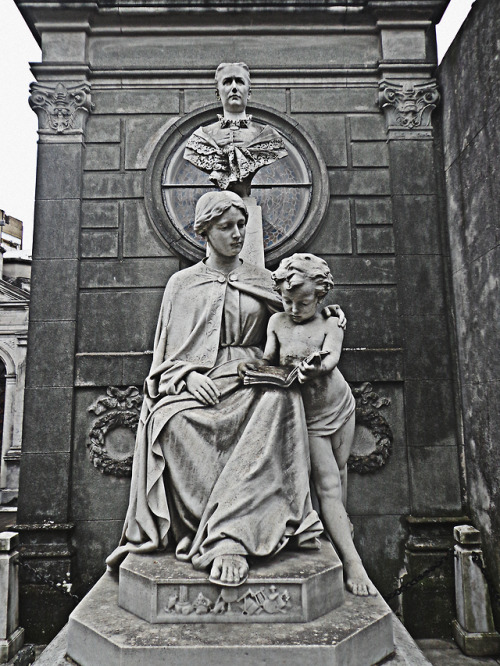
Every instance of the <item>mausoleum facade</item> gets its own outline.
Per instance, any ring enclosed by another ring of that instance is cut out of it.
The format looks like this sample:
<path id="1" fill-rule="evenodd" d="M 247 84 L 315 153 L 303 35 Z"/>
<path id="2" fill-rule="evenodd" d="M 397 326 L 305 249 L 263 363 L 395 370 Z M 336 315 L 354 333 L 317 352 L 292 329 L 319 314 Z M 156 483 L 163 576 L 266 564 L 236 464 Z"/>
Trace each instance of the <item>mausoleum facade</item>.
<path id="1" fill-rule="evenodd" d="M 214 122 L 220 105 L 215 98 L 214 71 L 220 62 L 245 61 L 251 69 L 252 91 L 248 109 L 255 121 L 275 127 L 284 138 L 289 156 L 259 171 L 251 192 L 262 207 L 266 261 L 270 269 L 293 251 L 311 252 L 327 260 L 336 285 L 328 302 L 340 304 L 348 319 L 341 368 L 357 400 L 357 433 L 349 480 L 348 511 L 354 527 L 355 542 L 372 579 L 383 595 L 443 557 L 452 543 L 453 525 L 467 522 L 456 371 L 441 142 L 440 89 L 436 82 L 435 29 L 448 0 L 211 1 L 207 2 L 103 0 L 68 2 L 15 0 L 42 47 L 42 61 L 34 64 L 30 104 L 39 117 L 38 169 L 22 464 L 18 517 L 23 559 L 49 577 L 71 581 L 73 591 L 84 594 L 104 571 L 104 559 L 118 543 L 128 502 L 131 463 L 143 382 L 151 365 L 154 331 L 164 287 L 169 278 L 204 253 L 191 228 L 196 198 L 214 185 L 181 157 L 193 129 Z M 453 614 L 453 565 L 451 555 L 438 576 L 404 594 L 400 610 L 415 635 L 443 635 Z M 21 622 L 41 643 L 64 623 L 68 610 L 57 596 L 23 573 Z M 36 619 L 40 599 L 55 610 Z"/>

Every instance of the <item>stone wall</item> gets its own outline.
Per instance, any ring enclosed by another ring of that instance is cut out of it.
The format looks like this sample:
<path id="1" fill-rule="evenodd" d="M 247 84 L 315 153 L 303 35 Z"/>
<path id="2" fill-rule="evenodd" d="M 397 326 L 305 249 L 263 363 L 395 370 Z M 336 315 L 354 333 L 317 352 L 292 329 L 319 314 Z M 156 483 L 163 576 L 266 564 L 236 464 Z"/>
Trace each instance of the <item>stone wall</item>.
<path id="1" fill-rule="evenodd" d="M 164 242 L 148 219 L 144 198 L 148 162 L 157 142 L 174 120 L 214 100 L 213 73 L 219 61 L 245 60 L 252 69 L 253 104 L 274 108 L 302 125 L 319 147 L 328 170 L 331 198 L 318 235 L 303 249 L 320 254 L 329 262 L 336 285 L 332 300 L 341 303 L 349 319 L 341 370 L 355 387 L 369 381 L 377 394 L 391 403 L 377 408 L 390 426 L 394 437 L 392 454 L 381 468 L 371 473 L 350 475 L 349 510 L 355 529 L 355 539 L 371 577 L 384 594 L 392 590 L 406 562 L 409 577 L 435 561 L 451 543 L 451 527 L 462 512 L 461 476 L 454 403 L 449 321 L 436 156 L 431 114 L 437 99 L 431 77 L 435 67 L 434 25 L 447 1 L 381 3 L 364 1 L 315 3 L 201 3 L 196 12 L 179 2 L 82 2 L 78 8 L 57 9 L 16 0 L 33 28 L 42 35 L 43 62 L 32 67 L 37 81 L 30 102 L 40 118 L 40 132 L 29 352 L 19 519 L 25 558 L 59 580 L 70 570 L 75 589 L 86 591 L 103 570 L 103 560 L 118 541 L 127 503 L 129 478 L 103 473 L 90 463 L 87 446 L 96 415 L 88 409 L 110 387 L 141 386 L 149 365 L 155 325 L 163 288 L 170 275 L 186 264 Z M 452 605 L 449 562 L 443 585 L 416 588 L 406 620 L 420 634 L 446 633 Z M 24 578 L 24 625 L 47 634 L 64 620 L 65 610 L 53 615 L 53 627 L 35 621 L 36 581 Z M 58 94 L 70 111 L 72 126 L 47 117 L 47 98 Z M 131 433 L 121 428 L 123 451 L 133 444 Z M 407 111 L 412 102 L 421 112 Z"/>
<path id="2" fill-rule="evenodd" d="M 498 471 L 500 467 L 499 431 L 500 427 L 500 361 L 498 352 L 500 337 L 500 222 L 499 198 L 500 118 L 499 102 L 500 80 L 498 35 L 500 28 L 500 5 L 484 0 L 477 0 L 461 31 L 444 59 L 439 71 L 443 94 L 444 147 L 449 235 L 455 309 L 469 507 L 471 517 L 481 533 L 487 564 L 493 580 L 500 580 L 500 483 Z"/>

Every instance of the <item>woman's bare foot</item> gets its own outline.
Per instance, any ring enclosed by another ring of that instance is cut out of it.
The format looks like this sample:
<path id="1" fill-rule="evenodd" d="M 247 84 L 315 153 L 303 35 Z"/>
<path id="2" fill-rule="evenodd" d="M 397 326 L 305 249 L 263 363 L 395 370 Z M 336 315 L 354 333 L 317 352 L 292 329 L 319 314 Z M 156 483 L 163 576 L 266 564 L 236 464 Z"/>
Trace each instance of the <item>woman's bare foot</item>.
<path id="1" fill-rule="evenodd" d="M 214 559 L 210 575 L 210 580 L 219 581 L 223 585 L 238 585 L 244 583 L 248 575 L 249 568 L 245 557 L 238 555 L 222 555 Z"/>
<path id="2" fill-rule="evenodd" d="M 369 578 L 361 562 L 362 561 L 343 561 L 345 582 L 347 590 L 353 594 L 359 596 L 377 596 L 377 590 Z"/>

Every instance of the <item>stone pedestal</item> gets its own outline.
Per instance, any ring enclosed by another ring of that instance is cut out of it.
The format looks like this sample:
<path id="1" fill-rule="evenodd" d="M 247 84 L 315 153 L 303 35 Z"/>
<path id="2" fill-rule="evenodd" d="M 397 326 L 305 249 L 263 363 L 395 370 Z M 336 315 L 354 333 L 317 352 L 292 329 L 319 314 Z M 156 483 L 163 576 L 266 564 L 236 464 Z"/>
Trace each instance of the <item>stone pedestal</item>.
<path id="1" fill-rule="evenodd" d="M 299 553 L 291 551 L 282 552 L 270 561 L 261 561 L 251 565 L 249 577 L 245 584 L 234 588 L 222 587 L 210 583 L 206 572 L 195 571 L 190 564 L 179 562 L 172 553 L 145 555 L 129 554 L 120 568 L 119 606 L 151 623 L 286 623 L 309 622 L 342 605 L 344 601 L 344 591 L 342 565 L 330 542 L 322 541 L 321 550 Z"/>
<path id="2" fill-rule="evenodd" d="M 18 554 L 17 549 L 18 535 L 13 532 L 0 532 L 0 664 L 5 663 L 15 655 L 23 645 L 24 639 L 24 630 L 18 626 L 19 619 L 18 604 L 18 577 L 17 562 Z"/>
<path id="3" fill-rule="evenodd" d="M 461 525 L 454 528 L 455 546 L 455 582 L 457 617 L 453 624 L 454 637 L 461 650 L 466 654 L 472 656 L 483 656 L 500 654 L 500 636 L 495 629 L 487 583 L 480 568 L 473 560 L 473 555 L 482 557 L 480 534 L 474 527 L 467 525 Z"/>
<path id="4" fill-rule="evenodd" d="M 244 201 L 247 207 L 248 213 L 248 219 L 246 227 L 246 232 L 244 245 L 239 256 L 246 262 L 264 268 L 264 248 L 263 239 L 262 216 L 262 208 L 258 206 L 254 197 L 245 197 Z"/>
<path id="5" fill-rule="evenodd" d="M 378 663 L 394 651 L 392 613 L 381 597 L 356 597 L 347 593 L 345 603 L 340 607 L 309 623 L 237 624 L 150 624 L 118 606 L 118 581 L 109 573 L 102 577 L 92 590 L 72 613 L 69 620 L 67 654 L 80 666 L 135 666 L 143 663 L 149 666 L 164 666 L 168 663 L 178 666 L 235 666 L 255 666 L 265 664 L 286 664 L 290 666 L 301 666 L 305 663 L 324 664 L 331 666 L 367 666 Z"/>

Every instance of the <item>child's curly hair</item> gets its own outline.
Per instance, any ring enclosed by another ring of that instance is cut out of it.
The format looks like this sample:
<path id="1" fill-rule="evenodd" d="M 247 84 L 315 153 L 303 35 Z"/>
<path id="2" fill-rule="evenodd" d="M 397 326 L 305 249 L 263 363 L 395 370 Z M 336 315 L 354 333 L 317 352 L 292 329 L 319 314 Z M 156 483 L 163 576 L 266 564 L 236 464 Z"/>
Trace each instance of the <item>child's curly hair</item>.
<path id="1" fill-rule="evenodd" d="M 326 261 L 312 254 L 306 253 L 295 253 L 291 257 L 283 259 L 277 269 L 272 275 L 275 290 L 281 293 L 283 287 L 289 291 L 303 284 L 307 278 L 316 283 L 316 287 L 315 291 L 320 299 L 324 298 L 334 285 L 333 279 Z"/>

